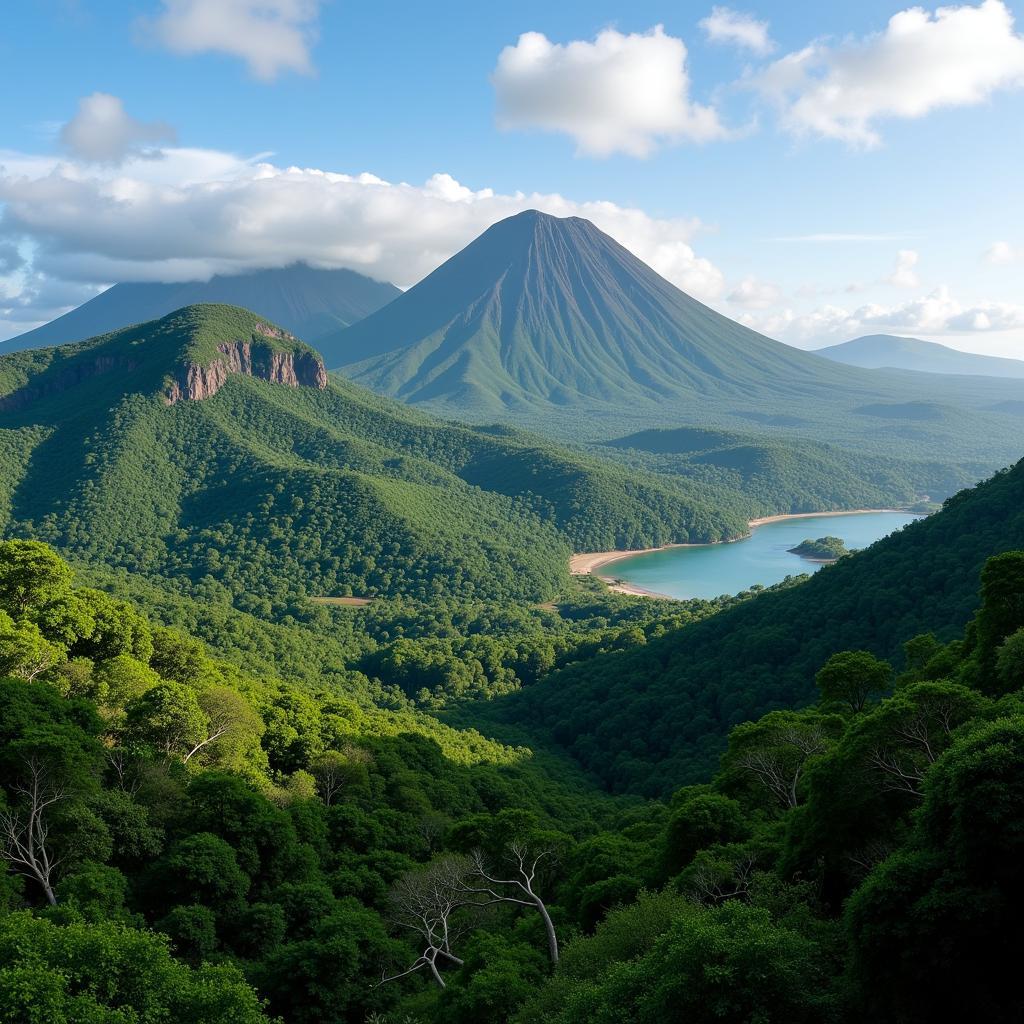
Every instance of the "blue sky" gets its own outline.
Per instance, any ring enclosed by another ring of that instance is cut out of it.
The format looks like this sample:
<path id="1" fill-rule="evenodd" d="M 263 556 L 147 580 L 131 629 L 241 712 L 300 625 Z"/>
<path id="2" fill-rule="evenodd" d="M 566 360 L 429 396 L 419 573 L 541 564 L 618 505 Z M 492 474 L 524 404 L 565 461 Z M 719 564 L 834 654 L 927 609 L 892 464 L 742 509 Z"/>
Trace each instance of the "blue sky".
<path id="1" fill-rule="evenodd" d="M 793 343 L 809 347 L 879 330 L 934 338 L 959 347 L 1024 357 L 1024 196 L 1019 172 L 1024 154 L 1024 44 L 1021 5 L 991 0 L 912 15 L 900 3 L 736 3 L 713 14 L 712 3 L 356 5 L 340 0 L 40 0 L 7 7 L 0 43 L 6 81 L 21 84 L 0 94 L 0 338 L 18 333 L 118 279 L 175 279 L 305 258 L 321 265 L 347 265 L 407 286 L 528 195 L 553 212 L 586 214 L 681 286 L 722 311 Z"/>

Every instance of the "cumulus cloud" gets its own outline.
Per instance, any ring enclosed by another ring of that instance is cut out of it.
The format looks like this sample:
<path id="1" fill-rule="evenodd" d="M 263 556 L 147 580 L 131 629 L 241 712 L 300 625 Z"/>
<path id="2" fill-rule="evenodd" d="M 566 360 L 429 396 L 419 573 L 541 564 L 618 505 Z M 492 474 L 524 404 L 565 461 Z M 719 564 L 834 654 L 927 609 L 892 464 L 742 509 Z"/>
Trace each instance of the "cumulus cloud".
<path id="1" fill-rule="evenodd" d="M 567 134 L 576 141 L 578 154 L 603 157 L 619 152 L 636 157 L 645 157 L 663 143 L 683 141 L 703 142 L 724 138 L 728 134 L 714 109 L 691 101 L 686 47 L 682 40 L 665 34 L 660 24 L 644 34 L 623 34 L 611 28 L 603 31 L 593 40 L 556 44 L 539 32 L 527 32 L 500 53 L 492 78 L 497 100 L 497 122 L 505 130 L 532 129 Z"/>
<path id="2" fill-rule="evenodd" d="M 490 189 L 473 190 L 445 174 L 436 174 L 423 184 L 392 183 L 370 174 L 351 175 L 310 168 L 280 167 L 266 161 L 247 161 L 218 151 L 169 149 L 159 162 L 131 156 L 118 167 L 0 151 L 0 245 L 33 242 L 33 270 L 55 280 L 92 284 L 131 280 L 181 281 L 305 261 L 317 267 L 349 268 L 404 287 L 412 285 L 498 220 L 533 207 L 557 216 L 582 216 L 592 221 L 673 282 L 704 301 L 712 301 L 724 292 L 723 275 L 714 264 L 694 253 L 691 243 L 701 224 L 689 218 L 653 218 L 640 209 L 607 202 L 577 202 L 558 194 L 498 193 Z"/>
<path id="3" fill-rule="evenodd" d="M 308 75 L 314 72 L 309 49 L 314 41 L 320 0 L 163 0 L 163 11 L 148 28 L 156 39 L 172 52 L 183 55 L 218 52 L 241 58 L 255 77 L 269 82 L 286 70 Z"/>
<path id="4" fill-rule="evenodd" d="M 752 15 L 735 11 L 725 6 L 714 6 L 710 14 L 699 23 L 710 41 L 715 42 L 732 44 L 751 51 L 761 57 L 775 50 L 775 43 L 770 39 L 768 22 L 758 20 Z"/>
<path id="5" fill-rule="evenodd" d="M 783 126 L 796 135 L 812 134 L 836 139 L 869 149 L 882 141 L 874 122 L 886 118 L 918 118 L 938 108 L 975 105 L 983 102 L 998 90 L 1024 87 L 1024 38 L 1014 30 L 1014 17 L 1003 0 L 984 0 L 978 5 L 939 7 L 933 13 L 916 6 L 893 15 L 884 31 L 835 45 L 819 42 L 780 58 L 752 79 L 753 84 L 780 107 Z"/>
<path id="6" fill-rule="evenodd" d="M 127 114 L 119 97 L 98 92 L 80 99 L 76 115 L 60 128 L 60 140 L 71 154 L 84 160 L 118 163 L 131 153 L 146 152 L 145 143 L 174 142 L 175 134 L 171 127 L 161 122 L 143 122 Z"/>
<path id="7" fill-rule="evenodd" d="M 1024 261 L 1024 250 L 1014 248 L 1007 241 L 995 241 L 988 249 L 984 255 L 984 261 L 991 265 L 1006 265 Z"/>
<path id="8" fill-rule="evenodd" d="M 919 254 L 913 250 L 900 250 L 897 255 L 896 265 L 893 273 L 885 279 L 886 283 L 903 288 L 917 288 L 921 284 L 915 269 L 919 261 Z"/>
<path id="9" fill-rule="evenodd" d="M 758 318 L 748 314 L 740 318 L 745 323 L 769 335 L 797 344 L 822 344 L 870 333 L 890 333 L 933 336 L 999 332 L 1024 329 L 1024 306 L 994 302 L 964 304 L 954 298 L 947 287 L 941 287 L 928 294 L 894 306 L 867 303 L 853 310 L 830 304 L 807 313 L 797 313 L 791 310 Z"/>
<path id="10" fill-rule="evenodd" d="M 760 280 L 752 276 L 747 276 L 738 283 L 727 296 L 727 300 L 734 305 L 749 309 L 765 309 L 774 305 L 780 299 L 780 292 L 777 286 Z"/>

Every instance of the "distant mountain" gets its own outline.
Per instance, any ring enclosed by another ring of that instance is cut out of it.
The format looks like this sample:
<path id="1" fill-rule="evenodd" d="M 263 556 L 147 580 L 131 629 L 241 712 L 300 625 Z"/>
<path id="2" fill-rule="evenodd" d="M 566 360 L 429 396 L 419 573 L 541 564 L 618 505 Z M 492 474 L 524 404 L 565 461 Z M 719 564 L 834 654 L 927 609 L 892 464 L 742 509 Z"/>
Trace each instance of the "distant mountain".
<path id="1" fill-rule="evenodd" d="M 317 342 L 328 366 L 383 394 L 447 415 L 479 422 L 502 421 L 574 442 L 601 445 L 603 455 L 635 465 L 636 456 L 603 443 L 652 428 L 698 427 L 750 433 L 788 444 L 805 441 L 833 446 L 825 462 L 847 477 L 870 481 L 896 502 L 915 491 L 938 498 L 1020 457 L 1019 420 L 1005 403 L 1024 401 L 1024 382 L 976 377 L 969 380 L 849 367 L 774 341 L 727 318 L 682 292 L 590 222 L 529 211 L 497 223 L 422 281 L 368 318 Z M 827 488 L 798 486 L 792 477 L 791 501 L 796 506 Z M 883 480 L 865 462 L 879 460 L 889 465 Z M 693 478 L 694 467 L 676 462 L 681 477 Z"/>
<path id="2" fill-rule="evenodd" d="M 935 343 L 912 338 L 880 334 L 860 337 L 847 342 L 815 350 L 815 354 L 847 365 L 870 369 L 892 368 L 932 373 L 1024 378 L 1024 360 L 987 356 L 964 352 Z"/>
<path id="3" fill-rule="evenodd" d="M 643 471 L 635 473 L 506 428 L 473 429 L 431 418 L 342 380 L 329 381 L 318 353 L 261 316 L 226 305 L 199 305 L 77 344 L 0 355 L 0 535 L 45 539 L 75 558 L 181 583 L 182 589 L 228 593 L 242 610 L 266 610 L 303 595 L 393 595 L 530 600 L 548 599 L 566 583 L 569 552 L 735 537 L 745 530 L 745 512 Z"/>
<path id="4" fill-rule="evenodd" d="M 36 329 L 0 343 L 0 354 L 81 340 L 134 324 L 156 319 L 185 306 L 200 303 L 224 303 L 252 309 L 300 337 L 312 341 L 366 317 L 402 293 L 393 285 L 376 281 L 350 270 L 321 270 L 299 263 L 280 269 L 270 269 L 232 276 L 216 275 L 206 282 L 117 284 L 72 311 Z"/>
<path id="5" fill-rule="evenodd" d="M 499 222 L 414 287 L 360 323 L 319 341 L 327 363 L 377 390 L 410 402 L 438 401 L 449 408 L 485 413 L 556 406 L 661 404 L 678 398 L 714 394 L 744 399 L 758 393 L 797 398 L 813 387 L 849 386 L 854 380 L 850 373 L 744 328 L 683 293 L 589 221 L 528 211 Z"/>

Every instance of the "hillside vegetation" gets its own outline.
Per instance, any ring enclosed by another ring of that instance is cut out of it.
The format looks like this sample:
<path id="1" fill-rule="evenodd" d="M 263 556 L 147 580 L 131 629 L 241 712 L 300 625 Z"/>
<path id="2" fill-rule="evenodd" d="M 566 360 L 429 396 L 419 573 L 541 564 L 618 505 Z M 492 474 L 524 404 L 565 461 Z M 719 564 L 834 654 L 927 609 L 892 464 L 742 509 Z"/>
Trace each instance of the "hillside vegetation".
<path id="1" fill-rule="evenodd" d="M 0 485 L 0 502 L 6 533 L 46 540 L 81 558 L 194 585 L 210 579 L 230 589 L 242 608 L 281 603 L 288 595 L 439 595 L 542 600 L 564 588 L 569 549 L 636 547 L 681 540 L 715 540 L 743 533 L 746 514 L 740 501 L 718 512 L 699 487 L 688 489 L 510 432 L 470 429 L 430 419 L 341 381 L 322 387 L 288 386 L 225 370 L 210 398 L 166 404 L 167 385 L 189 367 L 222 363 L 224 343 L 245 339 L 276 353 L 317 358 L 313 350 L 245 311 L 223 306 L 200 306 L 76 345 L 0 357 L 0 442 L 9 453 Z"/>
<path id="2" fill-rule="evenodd" d="M 805 501 L 851 503 L 910 484 L 884 456 L 859 452 L 847 465 L 827 441 L 788 446 L 724 425 L 617 432 L 620 442 L 583 452 L 507 426 L 468 427 L 439 420 L 325 374 L 318 353 L 262 317 L 230 306 L 202 305 L 79 344 L 0 358 L 0 866 L 0 1018 L 21 1024 L 657 1024 L 678 1019 L 703 1024 L 928 1024 L 945 1018 L 1015 1023 L 1024 1011 L 1014 971 L 1024 863 L 1024 462 L 946 501 L 940 512 L 807 578 L 712 601 L 653 601 L 611 593 L 597 579 L 567 576 L 569 550 L 737 537 L 751 514 Z M 962 422 L 962 409 L 913 397 L 861 395 L 858 407 L 874 422 L 905 405 L 922 431 Z M 358 606 L 323 605 L 311 597 L 372 597 Z"/>
<path id="3" fill-rule="evenodd" d="M 327 689 L 304 691 L 219 661 L 187 633 L 153 626 L 129 604 L 76 584 L 68 566 L 40 544 L 0 543 L 0 858 L 0 1000 L 9 1019 L 121 1022 L 340 1024 L 368 1019 L 463 1024 L 614 1022 L 660 1023 L 683 1014 L 699 1024 L 768 1020 L 916 1024 L 983 1011 L 987 1020 L 1010 1024 L 1024 1009 L 1014 977 L 1016 917 L 1024 880 L 1018 823 L 1024 808 L 1024 552 L 1006 552 L 983 567 L 981 607 L 963 638 L 945 645 L 929 634 L 908 639 L 902 673 L 865 651 L 840 652 L 817 668 L 817 706 L 773 713 L 735 728 L 713 780 L 674 791 L 667 802 L 627 802 L 599 795 L 577 774 L 476 734 L 447 729 L 408 710 L 385 710 Z"/>

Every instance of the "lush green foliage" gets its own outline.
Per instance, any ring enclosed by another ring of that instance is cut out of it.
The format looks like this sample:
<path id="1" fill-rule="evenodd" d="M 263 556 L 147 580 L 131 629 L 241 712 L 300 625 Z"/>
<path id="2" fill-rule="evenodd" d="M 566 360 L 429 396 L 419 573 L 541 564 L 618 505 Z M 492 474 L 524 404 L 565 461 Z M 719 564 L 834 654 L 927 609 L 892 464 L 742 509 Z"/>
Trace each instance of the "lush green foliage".
<path id="1" fill-rule="evenodd" d="M 0 359 L 0 513 L 7 542 L 0 542 L 0 923 L 0 1021 L 175 1022 L 280 1019 L 289 1024 L 691 1021 L 922 1024 L 950 1015 L 1013 1022 L 1024 1010 L 1014 983 L 1024 729 L 1024 464 L 949 502 L 939 514 L 805 581 L 713 602 L 644 602 L 565 575 L 568 549 L 736 534 L 754 507 L 737 482 L 770 479 L 730 436 L 689 438 L 718 458 L 697 485 L 666 484 L 502 427 L 470 430 L 407 411 L 341 381 L 322 391 L 233 378 L 211 399 L 166 406 L 158 396 L 176 359 L 201 360 L 254 323 L 245 311 L 212 309 L 76 347 Z M 310 595 L 373 594 L 367 607 L 322 606 Z M 783 488 L 818 486 L 798 473 Z M 53 540 L 74 566 L 33 537 Z"/>
<path id="2" fill-rule="evenodd" d="M 807 427 L 792 415 L 767 415 L 751 418 L 738 429 L 725 430 L 702 427 L 642 430 L 599 446 L 600 451 L 632 469 L 685 479 L 692 487 L 697 484 L 747 496 L 761 514 L 768 511 L 810 512 L 836 508 L 871 508 L 916 504 L 916 496 L 946 497 L 971 484 L 987 470 L 981 462 L 952 464 L 913 446 L 901 446 L 900 458 L 869 443 L 853 447 L 800 434 Z M 759 433 L 751 431 L 751 423 L 762 427 Z"/>
<path id="3" fill-rule="evenodd" d="M 889 696 L 890 667 L 864 652 L 836 654 L 820 670 L 821 705 L 800 711 L 778 711 L 734 729 L 713 783 L 684 787 L 665 804 L 615 801 L 549 763 L 544 777 L 528 754 L 435 725 L 432 737 L 413 712 L 375 709 L 325 689 L 315 694 L 243 673 L 182 632 L 152 626 L 129 605 L 76 584 L 69 567 L 40 544 L 0 544 L 0 607 L 6 617 L 0 650 L 13 677 L 0 682 L 0 845 L 11 869 L 0 886 L 1 1020 L 130 1023 L 152 1020 L 362 1022 L 367 1019 L 463 1022 L 776 1021 L 924 1024 L 950 1014 L 1010 1023 L 1024 1010 L 1014 978 L 1016 906 L 1024 892 L 1019 823 L 1024 815 L 1024 552 L 1007 552 L 984 567 L 981 608 L 961 641 L 914 638 Z M 528 903 L 456 908 L 451 919 L 454 958 L 440 972 L 443 988 L 421 972 L 403 973 L 419 952 L 401 928 L 403 898 L 435 890 L 472 851 L 496 866 L 518 849 L 542 855 L 534 881 L 565 949 L 555 969 L 548 963 L 541 919 Z M 56 864 L 51 874 L 34 869 L 10 841 L 29 820 L 35 792 L 44 794 L 42 847 Z M 49 646 L 46 666 L 24 656 L 28 634 Z"/>
<path id="4" fill-rule="evenodd" d="M 155 1019 L 158 1011 L 129 993 L 146 984 L 154 1008 L 179 987 L 182 1019 L 219 1021 L 235 1011 L 250 1020 L 257 1005 L 241 983 L 240 969 L 288 1020 L 361 1020 L 365 1012 L 394 998 L 392 990 L 371 987 L 379 962 L 402 954 L 378 913 L 390 883 L 433 852 L 451 820 L 512 806 L 582 824 L 596 800 L 565 784 L 538 788 L 531 753 L 458 731 L 404 709 L 385 710 L 326 689 L 311 693 L 249 675 L 211 657 L 203 645 L 177 630 L 151 626 L 129 605 L 75 584 L 68 566 L 42 544 L 14 541 L 0 544 L 0 606 L 6 619 L 0 649 L 8 679 L 0 681 L 0 784 L 0 844 L 24 884 L 0 888 L 7 905 L 55 903 L 35 924 L 19 915 L 1 919 L 36 975 L 25 975 L 16 957 L 4 982 L 20 991 L 31 981 L 67 1020 L 135 1021 L 122 1002 Z M 54 869 L 17 855 L 15 837 L 30 819 L 34 779 L 46 799 L 37 852 L 45 851 Z M 178 957 L 197 971 L 167 961 L 165 943 L 133 930 L 148 923 L 170 936 Z M 222 987 L 220 1009 L 196 1010 L 210 987 Z M 56 972 L 62 955 L 78 957 L 83 961 L 69 979 Z M 24 633 L 47 645 L 45 665 L 21 642 Z M 237 966 L 220 974 L 198 966 L 208 959 Z M 118 947 L 123 966 L 102 955 L 104 944 Z M 23 1005 L 15 1000 L 12 1020 L 22 1020 Z"/>

